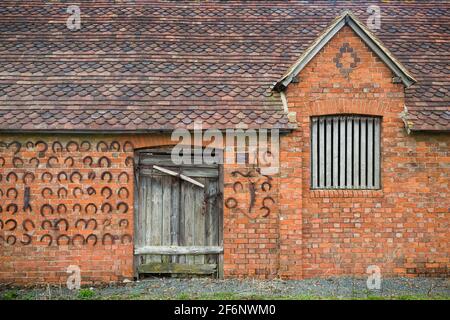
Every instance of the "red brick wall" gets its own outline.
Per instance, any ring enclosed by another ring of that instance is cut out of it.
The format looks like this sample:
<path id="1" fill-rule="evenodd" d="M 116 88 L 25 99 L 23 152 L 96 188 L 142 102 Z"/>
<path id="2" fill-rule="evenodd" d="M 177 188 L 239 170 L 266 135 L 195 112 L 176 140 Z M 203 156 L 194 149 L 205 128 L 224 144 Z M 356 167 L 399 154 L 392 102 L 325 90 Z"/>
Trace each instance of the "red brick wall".
<path id="1" fill-rule="evenodd" d="M 133 276 L 133 169 L 132 159 L 126 157 L 133 156 L 133 147 L 120 140 L 116 142 L 109 138 L 102 139 L 89 137 L 71 138 L 64 136 L 0 136 L 0 220 L 0 282 L 29 283 L 65 283 L 68 276 L 66 270 L 69 265 L 79 265 L 83 283 L 116 281 Z M 30 189 L 30 209 L 24 209 L 24 201 L 25 187 Z M 78 219 L 93 219 L 86 228 L 83 221 Z M 111 212 L 109 209 L 107 203 L 111 204 Z"/>
<path id="2" fill-rule="evenodd" d="M 378 265 L 384 275 L 449 275 L 450 259 L 449 255 L 450 165 L 449 149 L 450 139 L 449 134 L 407 134 L 400 116 L 404 106 L 403 84 L 392 84 L 392 73 L 347 26 L 331 40 L 300 74 L 299 83 L 288 86 L 287 95 L 290 111 L 296 112 L 300 129 L 282 139 L 282 181 L 280 185 L 280 217 L 286 225 L 281 231 L 281 261 L 287 262 L 280 272 L 282 276 L 295 278 L 349 274 L 364 274 L 368 265 Z M 382 138 L 381 149 L 382 189 L 377 191 L 310 191 L 310 117 L 315 115 L 350 113 L 382 116 Z M 347 42 L 360 59 L 355 69 L 346 78 L 336 65 L 335 58 L 343 44 Z M 284 193 L 284 190 L 298 191 Z"/>

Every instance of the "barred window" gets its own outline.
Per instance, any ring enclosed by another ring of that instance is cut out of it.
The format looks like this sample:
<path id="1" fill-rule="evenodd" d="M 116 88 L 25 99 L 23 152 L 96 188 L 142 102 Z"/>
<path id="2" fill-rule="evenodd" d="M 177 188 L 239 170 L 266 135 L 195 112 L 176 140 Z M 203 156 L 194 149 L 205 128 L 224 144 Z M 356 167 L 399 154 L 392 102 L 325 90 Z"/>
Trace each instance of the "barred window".
<path id="1" fill-rule="evenodd" d="M 344 116 L 323 116 L 311 118 L 311 188 L 316 189 L 380 189 L 380 118 L 354 115 L 346 115 Z"/>

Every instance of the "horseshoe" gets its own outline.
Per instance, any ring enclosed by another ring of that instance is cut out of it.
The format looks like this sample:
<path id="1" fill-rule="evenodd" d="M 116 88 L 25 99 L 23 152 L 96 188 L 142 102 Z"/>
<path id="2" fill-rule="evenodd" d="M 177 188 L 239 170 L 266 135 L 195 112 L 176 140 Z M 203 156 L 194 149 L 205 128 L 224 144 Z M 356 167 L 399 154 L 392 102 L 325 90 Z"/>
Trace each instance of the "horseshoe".
<path id="1" fill-rule="evenodd" d="M 31 178 L 30 184 L 31 183 L 33 183 L 35 179 L 35 177 L 34 173 L 30 172 L 27 172 L 23 175 L 22 179 L 24 184 L 28 183 L 26 181 L 28 176 L 32 177 Z"/>
<path id="2" fill-rule="evenodd" d="M 266 181 L 267 182 L 263 182 L 261 185 L 261 190 L 265 192 L 270 191 L 272 187 L 271 183 Z M 265 186 L 267 186 L 267 190 L 266 188 Z"/>
<path id="3" fill-rule="evenodd" d="M 54 156 L 50 156 L 47 161 L 47 168 L 53 168 L 53 164 L 50 162 L 55 161 L 57 165 L 59 162 L 58 158 Z"/>
<path id="4" fill-rule="evenodd" d="M 87 189 L 87 193 L 90 195 L 96 194 L 96 192 L 95 188 L 91 187 L 88 187 Z"/>
<path id="5" fill-rule="evenodd" d="M 105 181 L 105 176 L 108 175 L 109 177 L 108 181 L 106 182 L 110 183 L 112 180 L 112 174 L 110 172 L 106 171 L 102 173 L 101 178 L 102 181 Z"/>
<path id="6" fill-rule="evenodd" d="M 72 210 L 73 212 L 77 212 L 76 208 L 77 208 L 79 213 L 80 212 L 82 211 L 82 207 L 81 205 L 77 203 L 78 204 L 74 204 Z"/>
<path id="7" fill-rule="evenodd" d="M 46 219 L 42 221 L 41 224 L 41 229 L 43 230 L 47 230 L 46 227 L 46 225 L 49 225 L 51 230 L 52 229 L 54 228 L 53 226 L 53 224 L 50 220 Z"/>
<path id="8" fill-rule="evenodd" d="M 70 182 L 73 183 L 74 183 L 74 177 L 77 176 L 78 176 L 78 182 L 81 183 L 82 181 L 82 176 L 78 171 L 74 171 L 70 176 Z"/>
<path id="9" fill-rule="evenodd" d="M 104 167 L 102 163 L 105 161 L 106 161 L 107 165 L 106 167 L 108 168 L 111 167 L 111 161 L 108 157 L 104 156 L 103 156 L 99 158 L 98 162 L 98 166 L 100 167 Z"/>
<path id="10" fill-rule="evenodd" d="M 59 247 L 60 243 L 60 240 L 63 238 L 67 239 L 67 244 L 65 245 L 69 245 L 71 240 L 69 236 L 67 235 L 62 234 L 64 235 L 60 235 L 57 237 L 57 241 L 56 242 Z"/>
<path id="11" fill-rule="evenodd" d="M 30 166 L 32 163 L 32 162 L 36 162 L 37 163 L 33 166 L 36 168 L 39 166 L 40 162 L 38 158 L 34 157 L 30 159 L 29 162 Z"/>
<path id="12" fill-rule="evenodd" d="M 16 146 L 14 153 L 15 154 L 19 153 L 21 149 L 22 145 L 21 143 L 17 141 L 14 141 L 12 142 L 7 145 L 7 149 L 11 149 L 9 148 L 14 145 Z"/>
<path id="13" fill-rule="evenodd" d="M 17 238 L 13 235 L 9 235 L 6 240 L 6 243 L 10 245 L 15 245 L 15 244 L 17 240 Z M 10 239 L 13 239 L 12 243 L 10 243 Z"/>
<path id="14" fill-rule="evenodd" d="M 106 237 L 109 237 L 111 240 L 112 244 L 115 244 L 115 239 L 113 235 L 109 233 L 105 233 L 102 238 L 102 243 L 104 246 Z"/>
<path id="15" fill-rule="evenodd" d="M 9 188 L 6 193 L 7 198 L 10 198 L 12 192 L 14 195 L 13 199 L 17 199 L 18 195 L 18 191 L 14 188 Z"/>
<path id="16" fill-rule="evenodd" d="M 79 234 L 77 234 L 72 237 L 72 241 L 71 242 L 73 246 L 75 243 L 75 239 L 77 238 L 81 238 L 82 240 L 82 245 L 85 245 L 86 243 L 86 241 L 83 235 Z"/>
<path id="17" fill-rule="evenodd" d="M 54 212 L 54 210 L 52 206 L 48 204 L 45 204 L 41 206 L 40 213 L 42 217 L 45 217 L 44 213 L 44 209 L 47 208 L 49 208 L 51 212 L 52 215 Z"/>
<path id="18" fill-rule="evenodd" d="M 69 227 L 69 223 L 67 219 L 63 218 L 62 218 L 58 220 L 57 220 L 54 226 L 56 227 L 54 228 L 59 228 L 59 224 L 62 222 L 64 222 L 65 226 L 65 227 L 64 231 L 68 231 Z"/>
<path id="19" fill-rule="evenodd" d="M 102 151 L 102 152 L 106 152 L 108 151 L 108 147 L 107 143 L 103 141 L 99 141 L 96 148 L 97 152 Z M 99 149 L 102 147 L 103 145 L 103 149 Z"/>
<path id="20" fill-rule="evenodd" d="M 125 234 L 121 236 L 121 242 L 123 245 L 125 241 L 124 241 L 126 237 L 129 241 L 127 242 L 132 243 L 132 236 L 129 234 Z"/>
<path id="21" fill-rule="evenodd" d="M 57 212 L 60 214 L 64 214 L 67 213 L 67 206 L 65 204 L 61 203 L 62 204 L 58 204 L 57 208 Z"/>
<path id="22" fill-rule="evenodd" d="M 82 195 L 84 194 L 83 190 L 79 187 L 75 187 L 72 192 L 73 196 L 76 198 L 78 198 L 77 193 L 80 193 L 78 194 Z"/>
<path id="23" fill-rule="evenodd" d="M 112 141 L 110 145 L 110 151 L 114 151 L 119 152 L 120 150 L 120 143 L 116 141 Z"/>
<path id="24" fill-rule="evenodd" d="M 92 171 L 88 173 L 88 179 L 92 180 L 91 181 L 95 180 L 96 174 L 94 171 Z"/>
<path id="25" fill-rule="evenodd" d="M 23 236 L 27 237 L 27 240 L 25 241 L 21 240 L 20 243 L 21 241 L 22 245 L 27 245 L 31 244 L 32 240 L 32 237 L 31 236 L 27 234 L 23 234 Z"/>
<path id="26" fill-rule="evenodd" d="M 80 145 L 80 151 L 82 148 L 82 151 L 90 151 L 91 147 L 91 143 L 88 141 L 82 141 Z M 87 144 L 87 148 L 86 146 Z"/>
<path id="27" fill-rule="evenodd" d="M 68 176 L 66 172 L 62 171 L 58 173 L 57 178 L 58 182 L 62 183 L 60 182 L 62 182 L 61 176 L 64 176 L 64 180 L 66 181 L 68 180 Z"/>
<path id="28" fill-rule="evenodd" d="M 9 172 L 6 177 L 6 181 L 9 182 L 10 182 L 11 178 L 11 176 L 14 176 L 14 182 L 17 182 L 18 181 L 18 177 L 16 173 L 14 172 Z"/>
<path id="29" fill-rule="evenodd" d="M 35 225 L 33 221 L 30 219 L 25 219 L 22 223 L 22 228 L 27 232 L 31 231 L 30 230 L 29 228 L 28 230 L 27 224 L 31 224 L 33 230 L 34 228 L 35 230 Z"/>
<path id="30" fill-rule="evenodd" d="M 69 141 L 66 145 L 66 151 L 68 152 L 72 152 L 70 149 L 71 144 L 72 145 L 75 145 L 76 148 L 75 149 L 73 152 L 77 152 L 79 151 L 79 146 L 77 142 L 73 141 Z"/>
<path id="31" fill-rule="evenodd" d="M 73 167 L 74 165 L 74 161 L 73 157 L 69 156 L 66 159 L 65 157 L 64 164 L 69 167 Z M 70 161 L 70 164 L 69 164 L 66 162 Z"/>
<path id="32" fill-rule="evenodd" d="M 124 223 L 124 227 L 127 228 L 129 225 L 129 221 L 126 219 L 121 219 L 119 222 L 119 227 L 122 227 Z"/>
<path id="33" fill-rule="evenodd" d="M 237 207 L 237 202 L 235 198 L 229 197 L 231 198 L 228 198 L 225 202 L 225 206 L 229 209 L 233 209 Z"/>
<path id="34" fill-rule="evenodd" d="M 43 242 L 44 238 L 48 238 L 50 239 L 48 245 L 49 246 L 51 246 L 53 241 L 53 237 L 51 235 L 47 234 L 46 234 L 42 236 L 41 235 L 40 242 Z"/>
<path id="35" fill-rule="evenodd" d="M 4 226 L 7 227 L 7 225 L 12 223 L 13 225 L 14 226 L 6 230 L 9 231 L 14 231 L 17 227 L 17 222 L 13 219 L 9 219 L 4 222 Z"/>
<path id="36" fill-rule="evenodd" d="M 82 161 L 84 162 L 82 163 L 86 166 L 90 166 L 88 167 L 92 166 L 93 160 L 94 159 L 90 156 L 85 156 L 87 157 L 84 157 Z"/>
<path id="37" fill-rule="evenodd" d="M 111 224 L 111 219 L 105 219 L 103 222 L 103 226 L 104 228 L 110 226 Z"/>
<path id="38" fill-rule="evenodd" d="M 18 206 L 15 204 L 13 203 L 9 203 L 11 204 L 7 205 L 6 209 L 7 213 L 8 211 L 9 213 L 12 206 L 13 210 L 11 214 L 13 215 L 17 213 L 18 211 Z"/>
<path id="39" fill-rule="evenodd" d="M 130 156 L 128 156 L 125 160 L 125 166 L 128 167 L 132 167 L 134 163 L 134 158 Z"/>
<path id="40" fill-rule="evenodd" d="M 84 229 L 88 229 L 90 222 L 92 222 L 94 223 L 94 227 L 93 230 L 96 230 L 98 226 L 97 222 L 96 220 L 92 218 L 88 220 L 86 220 L 81 218 L 77 220 L 75 224 L 75 227 L 78 228 L 79 223 L 82 222 L 84 223 Z"/>
<path id="41" fill-rule="evenodd" d="M 6 162 L 4 157 L 0 157 L 0 167 L 3 167 L 5 165 L 5 161 Z"/>
<path id="42" fill-rule="evenodd" d="M 119 212 L 119 213 L 123 213 L 124 214 L 128 212 L 129 207 L 127 203 L 123 202 L 119 202 L 116 207 L 116 208 Z M 125 207 L 124 208 L 123 212 L 120 212 L 120 209 L 121 207 Z"/>
<path id="43" fill-rule="evenodd" d="M 123 148 L 123 152 L 132 152 L 134 150 L 134 146 L 133 145 L 130 141 L 126 141 L 125 143 L 124 141 Z"/>
<path id="44" fill-rule="evenodd" d="M 57 194 L 58 198 L 66 198 L 68 194 L 68 190 L 64 187 L 62 187 L 58 189 Z"/>
<path id="45" fill-rule="evenodd" d="M 48 172 L 44 172 L 41 176 L 41 178 L 42 182 L 51 182 L 53 180 L 53 176 L 50 172 L 46 171 Z M 49 180 L 48 181 L 44 181 L 47 180 L 44 178 L 48 176 L 49 178 Z"/>
<path id="46" fill-rule="evenodd" d="M 88 209 L 89 207 L 93 207 L 94 209 L 94 214 L 98 213 L 97 212 L 97 206 L 93 203 L 89 203 L 85 208 L 85 213 L 88 213 Z"/>
<path id="47" fill-rule="evenodd" d="M 54 141 L 52 145 L 52 149 L 53 153 L 62 152 L 64 148 L 63 149 L 63 145 L 58 141 Z M 59 148 L 57 149 L 56 147 L 58 146 Z"/>
<path id="48" fill-rule="evenodd" d="M 14 157 L 12 160 L 13 165 L 15 168 L 22 167 L 23 167 L 24 162 L 21 158 L 17 157 Z M 20 163 L 20 167 L 19 165 Z"/>
<path id="49" fill-rule="evenodd" d="M 243 190 L 243 184 L 240 182 L 238 181 L 234 183 L 233 186 L 233 190 L 236 194 L 238 191 L 236 190 L 238 185 L 239 187 L 240 185 L 240 189 Z"/>
<path id="50" fill-rule="evenodd" d="M 46 142 L 42 141 L 38 141 L 35 143 L 35 147 L 38 147 L 38 145 L 43 144 L 41 145 L 45 145 L 44 146 L 43 150 L 37 151 L 40 152 L 46 152 L 48 150 L 48 146 Z"/>
<path id="51" fill-rule="evenodd" d="M 27 149 L 31 149 L 34 148 L 34 143 L 32 141 L 28 141 L 25 145 L 25 146 Z"/>
<path id="52" fill-rule="evenodd" d="M 126 183 L 130 182 L 129 181 L 129 177 L 128 173 L 124 172 L 121 172 L 118 177 L 118 181 L 121 182 L 122 182 L 121 179 L 122 176 L 125 176 L 126 178 L 125 184 Z"/>
<path id="53" fill-rule="evenodd" d="M 95 234 L 91 234 L 87 236 L 85 243 L 88 244 L 89 244 L 89 240 L 92 236 L 94 238 L 94 242 L 93 245 L 94 247 L 97 243 L 98 238 L 97 237 Z"/>
<path id="54" fill-rule="evenodd" d="M 127 188 L 125 187 L 121 187 L 118 191 L 119 198 L 124 199 L 128 198 L 129 196 L 129 192 Z M 124 193 L 125 191 L 126 195 L 125 197 L 123 196 L 122 196 L 123 191 Z"/>
<path id="55" fill-rule="evenodd" d="M 107 187 L 103 187 L 101 191 L 101 195 L 107 199 L 109 199 L 112 195 L 112 191 L 110 187 L 106 186 Z M 105 192 L 107 192 L 107 196 L 105 196 Z"/>

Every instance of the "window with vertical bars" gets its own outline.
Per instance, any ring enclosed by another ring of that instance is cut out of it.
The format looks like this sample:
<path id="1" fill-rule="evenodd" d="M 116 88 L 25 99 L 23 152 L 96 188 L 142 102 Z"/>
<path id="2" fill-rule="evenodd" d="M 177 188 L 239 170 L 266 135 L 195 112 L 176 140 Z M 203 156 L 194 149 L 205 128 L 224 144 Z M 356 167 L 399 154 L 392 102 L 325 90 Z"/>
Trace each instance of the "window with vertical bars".
<path id="1" fill-rule="evenodd" d="M 311 118 L 311 188 L 316 189 L 380 189 L 380 128 L 381 118 L 353 115 L 343 116 L 323 116 Z"/>

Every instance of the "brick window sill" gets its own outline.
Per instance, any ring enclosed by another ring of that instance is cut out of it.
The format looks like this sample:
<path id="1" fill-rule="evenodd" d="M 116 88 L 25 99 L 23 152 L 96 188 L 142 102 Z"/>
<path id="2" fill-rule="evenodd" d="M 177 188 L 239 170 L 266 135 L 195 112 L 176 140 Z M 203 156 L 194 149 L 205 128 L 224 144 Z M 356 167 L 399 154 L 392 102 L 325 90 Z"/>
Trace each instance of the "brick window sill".
<path id="1" fill-rule="evenodd" d="M 309 193 L 309 198 L 375 198 L 384 196 L 383 190 L 347 190 L 343 189 L 337 190 L 316 190 L 318 189 L 313 190 L 311 189 Z"/>

